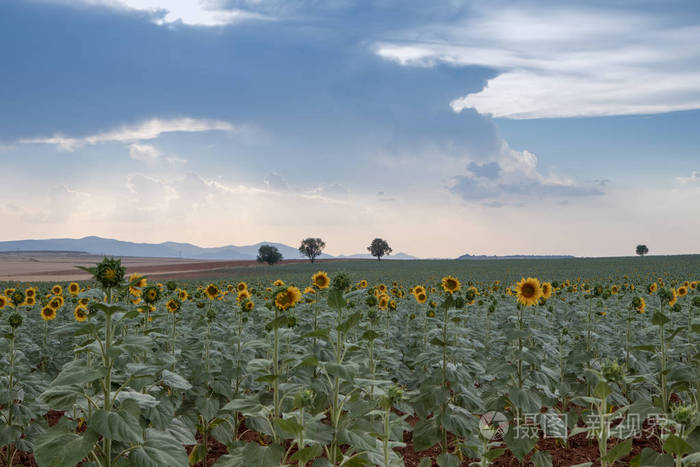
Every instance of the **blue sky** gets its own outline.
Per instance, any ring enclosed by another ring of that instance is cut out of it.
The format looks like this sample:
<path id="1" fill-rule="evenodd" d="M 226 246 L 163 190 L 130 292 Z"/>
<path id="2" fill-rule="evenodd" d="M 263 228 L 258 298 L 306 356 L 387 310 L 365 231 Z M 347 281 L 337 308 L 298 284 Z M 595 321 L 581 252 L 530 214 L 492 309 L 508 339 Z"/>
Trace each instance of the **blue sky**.
<path id="1" fill-rule="evenodd" d="M 323 236 L 332 255 L 362 252 L 374 236 L 386 237 L 394 249 L 423 257 L 447 257 L 462 254 L 522 254 L 628 255 L 637 243 L 646 243 L 655 254 L 699 253 L 700 209 L 700 7 L 696 1 L 549 2 L 535 1 L 458 2 L 254 0 L 6 0 L 0 3 L 0 157 L 5 175 L 0 190 L 1 240 L 99 235 L 134 241 L 183 241 L 205 246 L 277 241 L 295 245 L 303 236 Z"/>

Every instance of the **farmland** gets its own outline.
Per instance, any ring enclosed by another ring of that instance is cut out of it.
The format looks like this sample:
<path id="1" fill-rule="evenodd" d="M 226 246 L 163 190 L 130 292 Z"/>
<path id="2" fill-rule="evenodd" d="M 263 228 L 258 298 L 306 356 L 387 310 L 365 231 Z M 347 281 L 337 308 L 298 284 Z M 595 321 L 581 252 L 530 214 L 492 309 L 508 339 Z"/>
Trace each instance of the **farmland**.
<path id="1" fill-rule="evenodd" d="M 73 263 L 89 268 L 73 278 L 22 272 L 0 286 L 0 358 L 0 465 L 168 466 L 187 465 L 247 466 L 308 465 L 454 466 L 463 465 L 693 465 L 700 462 L 699 396 L 700 388 L 700 255 L 634 258 L 465 261 L 446 260 L 289 262 L 270 267 L 231 263 L 192 267 L 185 276 L 144 261 L 90 258 L 47 270 L 70 271 Z"/>

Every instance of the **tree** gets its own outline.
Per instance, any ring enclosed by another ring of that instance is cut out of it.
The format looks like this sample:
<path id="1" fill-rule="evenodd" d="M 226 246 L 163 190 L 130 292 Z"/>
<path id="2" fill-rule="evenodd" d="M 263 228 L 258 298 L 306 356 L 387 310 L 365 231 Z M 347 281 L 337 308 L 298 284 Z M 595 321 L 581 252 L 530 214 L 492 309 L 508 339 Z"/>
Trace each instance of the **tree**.
<path id="1" fill-rule="evenodd" d="M 320 238 L 307 238 L 302 241 L 299 250 L 300 254 L 309 258 L 311 263 L 314 263 L 315 258 L 321 255 L 322 251 L 326 245 L 324 241 Z"/>
<path id="2" fill-rule="evenodd" d="M 643 256 L 649 252 L 648 246 L 641 244 L 636 246 L 636 254 L 640 256 Z"/>
<path id="3" fill-rule="evenodd" d="M 261 263 L 264 262 L 270 265 L 277 263 L 283 259 L 283 255 L 279 251 L 277 247 L 270 245 L 260 245 L 258 252 L 257 261 Z"/>
<path id="4" fill-rule="evenodd" d="M 381 260 L 381 257 L 385 255 L 389 255 L 392 251 L 387 242 L 383 239 L 379 238 L 375 238 L 372 242 L 370 246 L 367 248 L 370 252 L 372 256 L 377 257 L 378 260 Z"/>

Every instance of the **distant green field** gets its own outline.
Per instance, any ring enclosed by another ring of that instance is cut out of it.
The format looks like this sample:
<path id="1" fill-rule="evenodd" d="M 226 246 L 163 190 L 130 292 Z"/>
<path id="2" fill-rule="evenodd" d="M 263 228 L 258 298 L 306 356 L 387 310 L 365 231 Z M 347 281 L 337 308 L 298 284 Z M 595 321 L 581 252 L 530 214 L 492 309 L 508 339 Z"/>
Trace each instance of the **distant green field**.
<path id="1" fill-rule="evenodd" d="M 554 259 L 472 260 L 356 260 L 282 264 L 269 267 L 242 267 L 212 271 L 204 274 L 201 279 L 221 279 L 232 278 L 259 281 L 273 280 L 280 278 L 291 283 L 306 283 L 314 272 L 321 270 L 331 273 L 342 271 L 347 273 L 355 280 L 367 279 L 370 283 L 392 281 L 435 282 L 446 274 L 452 274 L 465 281 L 485 282 L 497 280 L 511 282 L 518 280 L 522 277 L 533 276 L 546 280 L 586 279 L 593 280 L 621 280 L 624 275 L 637 279 L 652 280 L 665 275 L 684 278 L 700 276 L 700 255 L 679 255 L 673 256 Z"/>

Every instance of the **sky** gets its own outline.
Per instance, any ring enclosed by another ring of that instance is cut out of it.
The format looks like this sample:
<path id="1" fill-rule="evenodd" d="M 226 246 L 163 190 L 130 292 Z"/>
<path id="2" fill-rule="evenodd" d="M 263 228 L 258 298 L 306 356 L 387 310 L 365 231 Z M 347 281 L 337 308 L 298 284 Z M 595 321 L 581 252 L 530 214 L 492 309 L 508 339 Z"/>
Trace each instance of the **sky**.
<path id="1" fill-rule="evenodd" d="M 631 256 L 637 244 L 647 244 L 651 254 L 700 253 L 700 4 L 695 0 L 561 1 L 228 0 L 3 0 L 0 4 L 0 212 L 0 240 L 100 236 L 138 242 L 186 241 L 203 247 L 274 241 L 296 246 L 303 237 L 323 237 L 329 254 L 363 253 L 374 237 L 386 238 L 393 249 L 421 257 L 454 257 L 464 254 L 570 254 L 580 256 Z"/>

